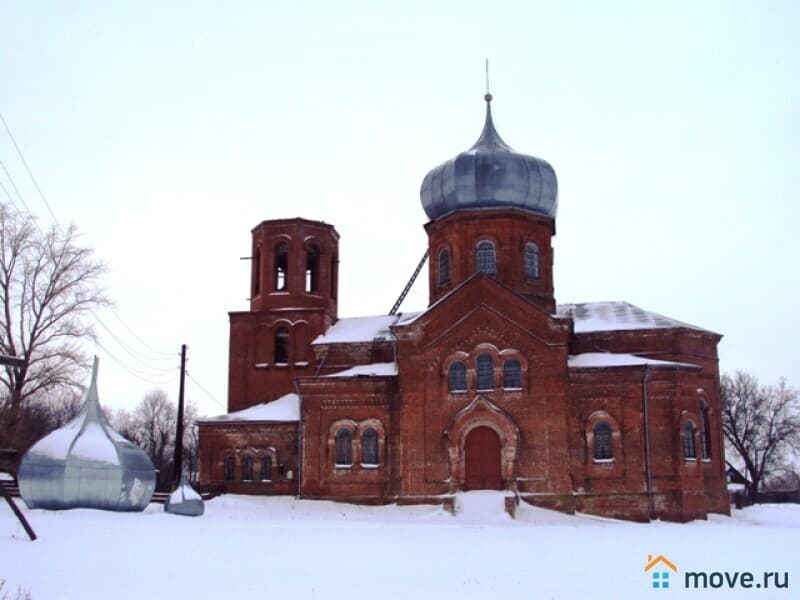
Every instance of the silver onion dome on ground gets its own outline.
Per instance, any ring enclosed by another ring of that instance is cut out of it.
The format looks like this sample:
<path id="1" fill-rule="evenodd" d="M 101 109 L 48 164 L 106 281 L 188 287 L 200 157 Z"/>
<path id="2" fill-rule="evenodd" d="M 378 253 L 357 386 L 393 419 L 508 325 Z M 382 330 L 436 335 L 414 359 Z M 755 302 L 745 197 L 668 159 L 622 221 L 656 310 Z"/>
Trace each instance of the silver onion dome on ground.
<path id="1" fill-rule="evenodd" d="M 434 220 L 456 210 L 482 208 L 518 208 L 555 219 L 557 207 L 557 181 L 554 169 L 544 160 L 516 152 L 503 141 L 495 129 L 491 113 L 491 94 L 486 94 L 486 118 L 484 128 L 478 140 L 471 148 L 431 170 L 424 178 L 421 188 L 421 201 L 427 216 Z"/>
<path id="2" fill-rule="evenodd" d="M 21 495 L 28 507 L 50 509 L 91 508 L 119 511 L 140 511 L 148 506 L 155 488 L 155 471 L 152 463 L 145 452 L 119 434 L 111 427 L 101 409 L 97 389 L 98 361 L 95 357 L 90 386 L 86 390 L 81 411 L 72 421 L 42 438 L 27 451 L 20 466 L 18 477 Z"/>

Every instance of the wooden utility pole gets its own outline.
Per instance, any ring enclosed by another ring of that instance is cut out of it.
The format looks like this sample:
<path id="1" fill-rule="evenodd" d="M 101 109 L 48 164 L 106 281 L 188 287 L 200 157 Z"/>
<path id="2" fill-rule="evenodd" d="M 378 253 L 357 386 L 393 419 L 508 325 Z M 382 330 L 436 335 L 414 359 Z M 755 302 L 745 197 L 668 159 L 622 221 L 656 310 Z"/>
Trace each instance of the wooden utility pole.
<path id="1" fill-rule="evenodd" d="M 173 475 L 174 487 L 179 486 L 182 473 L 183 449 L 184 417 L 184 400 L 185 378 L 186 354 L 187 347 L 184 343 L 181 347 L 181 360 L 178 405 L 175 446 Z"/>

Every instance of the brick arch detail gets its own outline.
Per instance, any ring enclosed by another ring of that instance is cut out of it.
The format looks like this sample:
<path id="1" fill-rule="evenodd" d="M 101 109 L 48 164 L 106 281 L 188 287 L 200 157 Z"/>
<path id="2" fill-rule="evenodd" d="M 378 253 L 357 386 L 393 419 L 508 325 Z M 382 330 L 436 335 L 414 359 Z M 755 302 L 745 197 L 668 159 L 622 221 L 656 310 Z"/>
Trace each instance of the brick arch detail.
<path id="1" fill-rule="evenodd" d="M 516 490 L 516 466 L 519 449 L 519 428 L 509 415 L 482 395 L 477 395 L 468 406 L 457 413 L 445 433 L 451 492 L 465 488 L 465 445 L 468 434 L 477 427 L 488 427 L 497 433 L 501 442 L 501 472 L 502 482 L 505 489 Z"/>

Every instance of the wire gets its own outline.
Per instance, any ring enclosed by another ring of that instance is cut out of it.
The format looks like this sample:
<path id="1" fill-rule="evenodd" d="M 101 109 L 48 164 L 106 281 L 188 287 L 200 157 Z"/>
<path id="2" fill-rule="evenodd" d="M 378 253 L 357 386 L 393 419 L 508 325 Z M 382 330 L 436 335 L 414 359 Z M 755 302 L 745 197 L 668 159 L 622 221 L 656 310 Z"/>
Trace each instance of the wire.
<path id="1" fill-rule="evenodd" d="M 0 166 L 2 166 L 3 170 L 16 193 L 20 201 L 23 205 L 27 213 L 32 214 L 29 208 L 25 202 L 18 188 L 11 175 L 6 167 L 5 163 L 0 159 Z M 16 205 L 12 197 L 12 202 Z M 11 198 L 10 193 L 8 198 Z M 7 195 L 9 193 L 6 191 Z"/>
<path id="2" fill-rule="evenodd" d="M 135 360 L 147 368 L 157 372 L 162 372 L 171 371 L 172 367 L 168 368 L 154 366 L 150 361 L 163 362 L 176 359 L 174 355 L 170 355 L 169 358 L 165 357 L 159 358 L 148 356 L 131 347 L 118 336 L 102 321 L 97 314 L 93 315 L 98 322 L 109 334 L 114 341 Z"/>
<path id="3" fill-rule="evenodd" d="M 145 373 L 134 368 L 127 364 L 112 353 L 102 344 L 98 341 L 95 341 L 98 347 L 121 368 L 131 375 L 140 380 L 155 386 L 162 386 L 169 383 L 173 383 L 178 379 L 177 375 L 167 379 L 163 379 L 155 380 L 156 375 Z"/>
<path id="4" fill-rule="evenodd" d="M 8 199 L 14 206 L 18 213 L 19 212 L 20 212 L 18 206 L 8 191 L 5 185 L 0 180 L 0 186 Z"/>
<path id="5" fill-rule="evenodd" d="M 134 332 L 132 328 L 127 324 L 112 306 L 111 312 L 129 333 L 140 343 L 146 348 L 155 354 L 164 357 L 174 358 L 174 354 L 160 351 L 155 349 Z"/>
<path id="6" fill-rule="evenodd" d="M 208 397 L 223 409 L 227 410 L 227 407 L 220 402 L 203 386 L 186 370 L 186 377 L 195 383 Z"/>
<path id="7" fill-rule="evenodd" d="M 2 120 L 4 126 L 20 158 L 37 190 L 47 209 L 56 224 L 63 233 L 63 229 L 58 221 L 42 191 L 16 141 L 6 121 L 0 112 L 0 120 Z"/>

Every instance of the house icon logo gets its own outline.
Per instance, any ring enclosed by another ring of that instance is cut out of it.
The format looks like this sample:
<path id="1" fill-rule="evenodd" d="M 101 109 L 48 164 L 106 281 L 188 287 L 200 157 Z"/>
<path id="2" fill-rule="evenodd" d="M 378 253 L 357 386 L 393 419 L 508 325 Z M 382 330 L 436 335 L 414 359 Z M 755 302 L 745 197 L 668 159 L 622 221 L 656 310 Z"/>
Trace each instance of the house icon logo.
<path id="1" fill-rule="evenodd" d="M 652 588 L 657 589 L 665 589 L 670 587 L 670 571 L 677 574 L 677 566 L 662 554 L 655 557 L 649 555 L 645 566 L 644 571 L 651 574 Z"/>

